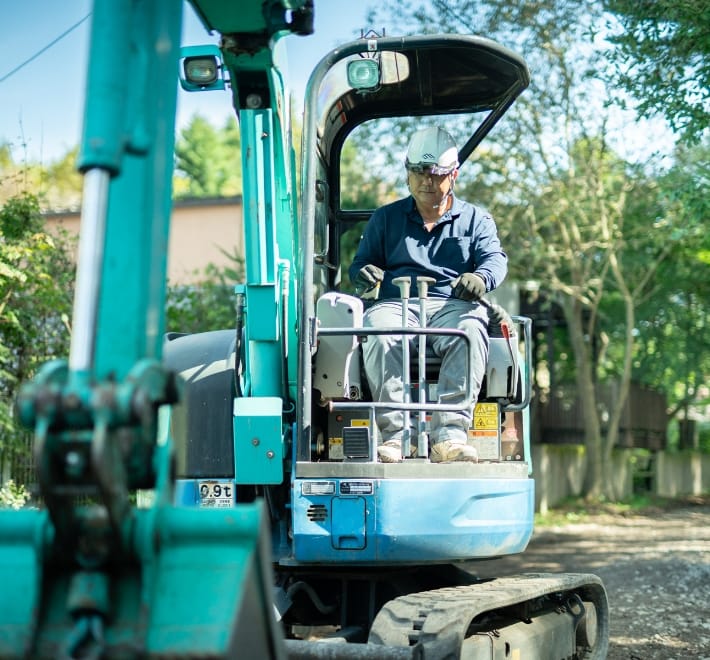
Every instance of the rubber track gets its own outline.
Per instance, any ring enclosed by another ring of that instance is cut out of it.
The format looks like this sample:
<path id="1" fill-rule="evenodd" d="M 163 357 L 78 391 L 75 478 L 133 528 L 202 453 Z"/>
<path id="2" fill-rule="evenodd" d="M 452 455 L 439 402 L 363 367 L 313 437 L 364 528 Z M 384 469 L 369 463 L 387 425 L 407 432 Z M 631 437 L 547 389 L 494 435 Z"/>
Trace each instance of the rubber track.
<path id="1" fill-rule="evenodd" d="M 599 627 L 599 638 L 594 651 L 586 657 L 590 660 L 603 660 L 606 656 L 608 644 L 608 609 L 605 590 L 600 579 L 593 574 L 556 574 L 534 573 L 495 579 L 471 585 L 443 588 L 399 597 L 386 604 L 377 615 L 371 628 L 368 643 L 399 647 L 422 644 L 425 658 L 459 658 L 462 644 L 471 621 L 480 614 L 532 600 L 545 595 L 575 590 L 581 593 L 584 600 L 595 602 Z"/>

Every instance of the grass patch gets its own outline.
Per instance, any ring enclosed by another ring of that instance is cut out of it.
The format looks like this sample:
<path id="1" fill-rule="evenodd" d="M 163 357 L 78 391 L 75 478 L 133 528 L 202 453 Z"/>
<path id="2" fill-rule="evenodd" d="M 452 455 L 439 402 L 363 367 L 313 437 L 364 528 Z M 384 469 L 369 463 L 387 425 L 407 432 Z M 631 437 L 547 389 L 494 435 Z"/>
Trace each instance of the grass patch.
<path id="1" fill-rule="evenodd" d="M 583 522 L 592 516 L 607 515 L 621 516 L 648 515 L 665 510 L 696 505 L 710 506 L 710 495 L 673 498 L 662 497 L 649 494 L 637 494 L 626 500 L 612 502 L 601 499 L 571 498 L 564 501 L 544 514 L 536 513 L 534 522 L 536 527 L 563 526 L 567 524 Z"/>

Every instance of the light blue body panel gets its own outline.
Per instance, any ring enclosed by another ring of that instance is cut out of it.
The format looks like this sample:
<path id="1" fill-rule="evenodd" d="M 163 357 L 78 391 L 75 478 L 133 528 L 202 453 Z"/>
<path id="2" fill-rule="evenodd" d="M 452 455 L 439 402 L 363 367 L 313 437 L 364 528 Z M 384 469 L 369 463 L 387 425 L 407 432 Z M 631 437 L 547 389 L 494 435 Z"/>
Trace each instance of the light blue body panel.
<path id="1" fill-rule="evenodd" d="M 534 508 L 534 480 L 527 478 L 527 467 L 523 464 L 515 465 L 516 472 L 523 475 L 514 478 L 501 474 L 507 466 L 434 466 L 426 464 L 422 467 L 412 466 L 404 477 L 369 478 L 365 476 L 296 478 L 293 485 L 293 560 L 297 563 L 305 562 L 361 563 L 444 562 L 513 554 L 524 551 L 531 537 Z M 469 467 L 488 476 L 477 477 L 465 474 Z M 383 472 L 379 464 L 373 472 Z M 434 477 L 427 477 L 421 472 L 429 472 Z M 452 475 L 441 475 L 442 469 Z"/>
<path id="2" fill-rule="evenodd" d="M 330 464 L 320 471 L 314 463 L 311 477 L 293 479 L 292 544 L 290 548 L 274 541 L 275 559 L 283 564 L 331 563 L 340 565 L 448 562 L 516 554 L 524 551 L 532 535 L 534 510 L 534 480 L 527 477 L 527 465 L 521 463 L 514 466 L 518 476 L 495 475 L 506 471 L 511 465 L 401 465 L 363 464 L 356 466 Z M 175 504 L 179 506 L 200 506 L 200 480 L 183 480 L 175 483 Z M 471 471 L 483 473 L 487 476 L 470 476 Z M 424 472 L 434 473 L 435 477 L 420 476 Z M 403 473 L 401 479 L 386 473 Z M 235 485 L 233 480 L 218 480 L 223 483 Z M 340 472 L 340 476 L 332 476 L 328 473 Z"/>

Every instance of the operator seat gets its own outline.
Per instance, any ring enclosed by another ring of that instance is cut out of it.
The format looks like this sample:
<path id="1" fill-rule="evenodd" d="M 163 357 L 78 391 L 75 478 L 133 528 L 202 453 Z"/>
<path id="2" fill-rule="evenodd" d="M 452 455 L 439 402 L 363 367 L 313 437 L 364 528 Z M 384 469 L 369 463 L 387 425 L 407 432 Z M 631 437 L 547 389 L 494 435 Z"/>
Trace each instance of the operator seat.
<path id="1" fill-rule="evenodd" d="M 317 349 L 314 362 L 313 387 L 321 393 L 321 400 L 345 399 L 358 400 L 365 399 L 366 380 L 363 375 L 361 348 L 357 329 L 363 327 L 364 302 L 358 297 L 332 290 L 317 300 L 316 313 L 318 328 L 349 328 L 353 330 L 353 335 L 336 336 L 319 333 Z M 478 401 L 520 402 L 522 391 L 515 328 L 509 337 L 505 337 L 500 326 L 491 326 L 489 355 L 482 387 Z M 431 347 L 427 345 L 425 382 L 436 383 L 442 360 L 435 355 Z M 418 356 L 416 339 L 410 354 L 410 382 L 418 383 Z"/>

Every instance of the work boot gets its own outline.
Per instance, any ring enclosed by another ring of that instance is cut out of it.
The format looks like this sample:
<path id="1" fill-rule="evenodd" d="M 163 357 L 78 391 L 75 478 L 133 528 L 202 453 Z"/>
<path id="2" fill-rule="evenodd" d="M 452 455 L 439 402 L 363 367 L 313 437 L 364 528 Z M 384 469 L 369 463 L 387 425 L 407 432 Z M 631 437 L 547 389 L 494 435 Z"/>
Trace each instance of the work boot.
<path id="1" fill-rule="evenodd" d="M 387 463 L 394 463 L 402 461 L 401 445 L 399 441 L 388 441 L 377 447 L 378 458 L 380 462 Z"/>
<path id="2" fill-rule="evenodd" d="M 430 452 L 430 461 L 435 463 L 459 461 L 478 462 L 478 456 L 477 451 L 474 447 L 463 442 L 459 442 L 448 440 L 432 445 Z"/>
<path id="3" fill-rule="evenodd" d="M 402 457 L 401 442 L 398 440 L 390 440 L 377 447 L 377 450 L 379 461 L 385 463 L 394 463 L 402 461 Z M 410 456 L 415 457 L 417 453 L 417 447 L 413 442 L 410 446 Z"/>

